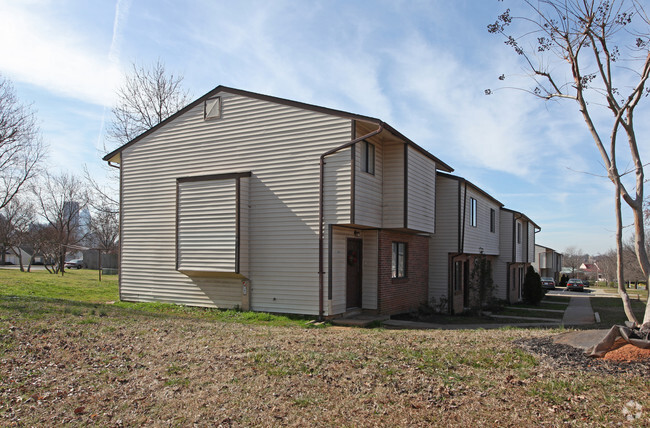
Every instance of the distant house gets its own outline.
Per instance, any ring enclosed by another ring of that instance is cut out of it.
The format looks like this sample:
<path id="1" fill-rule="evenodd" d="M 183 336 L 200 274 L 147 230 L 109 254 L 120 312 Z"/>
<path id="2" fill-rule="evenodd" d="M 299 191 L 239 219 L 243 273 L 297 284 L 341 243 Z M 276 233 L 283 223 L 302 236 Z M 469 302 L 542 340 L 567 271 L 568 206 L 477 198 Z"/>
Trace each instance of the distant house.
<path id="1" fill-rule="evenodd" d="M 430 266 L 429 287 L 429 297 L 439 303 L 441 299 L 447 299 L 450 313 L 460 313 L 471 304 L 469 300 L 473 298 L 470 284 L 470 278 L 475 258 L 481 254 L 485 255 L 494 267 L 499 255 L 500 214 L 503 204 L 475 185 L 461 177 L 438 172 L 436 183 L 436 217 L 437 227 L 430 242 L 429 259 Z"/>
<path id="2" fill-rule="evenodd" d="M 602 272 L 596 263 L 582 263 L 579 268 L 581 274 L 586 278 L 593 280 L 598 280 L 602 279 Z"/>
<path id="3" fill-rule="evenodd" d="M 552 278 L 557 282 L 559 282 L 562 268 L 562 254 L 558 253 L 553 249 L 541 245 L 535 244 L 535 259 L 532 264 L 535 269 L 540 275 L 542 277 L 548 277 Z"/>
<path id="4" fill-rule="evenodd" d="M 516 302 L 522 299 L 522 287 L 527 267 L 534 262 L 535 254 L 535 233 L 542 229 L 523 213 L 504 208 L 501 208 L 500 216 L 499 255 L 494 269 L 495 297 L 510 302 Z"/>
<path id="5" fill-rule="evenodd" d="M 429 248 L 432 234 L 436 233 L 436 171 L 452 172 L 452 168 L 379 119 L 240 90 L 219 86 L 166 120 L 103 158 L 120 169 L 120 299 L 130 301 L 155 301 L 224 308 L 237 307 L 259 311 L 334 316 L 360 309 L 384 314 L 406 312 L 429 300 Z M 471 240 L 467 231 L 467 251 L 475 253 L 482 244 Z M 495 242 L 485 243 L 485 251 L 494 252 Z M 487 221 L 480 212 L 481 222 Z"/>
<path id="6" fill-rule="evenodd" d="M 22 262 L 25 267 L 30 263 L 31 255 L 24 249 L 20 247 L 12 247 L 5 250 L 5 263 L 9 265 L 20 265 L 22 257 Z"/>

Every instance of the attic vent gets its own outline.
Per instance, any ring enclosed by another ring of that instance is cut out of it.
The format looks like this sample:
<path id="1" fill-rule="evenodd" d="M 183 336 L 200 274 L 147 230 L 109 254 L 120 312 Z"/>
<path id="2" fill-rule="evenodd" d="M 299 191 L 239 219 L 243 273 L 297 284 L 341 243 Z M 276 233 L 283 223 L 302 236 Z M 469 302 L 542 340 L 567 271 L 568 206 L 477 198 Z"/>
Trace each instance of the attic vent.
<path id="1" fill-rule="evenodd" d="M 217 119 L 221 118 L 221 97 L 217 97 L 206 100 L 204 106 L 204 119 L 206 120 L 213 119 Z"/>

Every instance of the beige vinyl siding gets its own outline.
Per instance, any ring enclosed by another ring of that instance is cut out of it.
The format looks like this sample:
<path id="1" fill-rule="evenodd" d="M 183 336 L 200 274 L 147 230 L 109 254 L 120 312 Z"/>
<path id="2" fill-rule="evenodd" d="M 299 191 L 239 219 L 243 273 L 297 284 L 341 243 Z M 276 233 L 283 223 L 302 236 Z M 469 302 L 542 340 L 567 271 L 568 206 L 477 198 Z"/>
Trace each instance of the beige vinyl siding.
<path id="1" fill-rule="evenodd" d="M 534 262 L 535 260 L 534 256 L 535 252 L 535 230 L 534 226 L 531 222 L 527 222 L 528 228 L 528 237 L 527 242 L 528 254 L 528 258 L 527 262 L 530 263 Z"/>
<path id="2" fill-rule="evenodd" d="M 250 256 L 249 252 L 250 248 L 250 227 L 249 223 L 250 219 L 249 215 L 250 211 L 249 199 L 250 195 L 250 177 L 240 177 L 240 188 L 239 223 L 239 273 L 245 277 L 248 278 L 250 274 Z"/>
<path id="3" fill-rule="evenodd" d="M 377 288 L 378 282 L 378 232 L 373 230 L 361 232 L 363 241 L 362 290 L 362 305 L 363 309 L 368 309 L 373 310 L 378 308 L 378 292 Z"/>
<path id="4" fill-rule="evenodd" d="M 355 153 L 356 157 L 355 164 L 355 223 L 361 225 L 380 228 L 382 225 L 382 212 L 383 200 L 382 183 L 384 178 L 383 173 L 383 144 L 375 144 L 375 175 L 363 171 L 362 158 L 362 151 L 364 148 L 364 143 L 356 144 Z"/>
<path id="5" fill-rule="evenodd" d="M 520 262 L 524 262 L 525 260 L 524 254 L 524 250 L 526 243 L 526 231 L 525 224 L 520 220 L 515 220 L 514 238 L 515 246 L 515 260 L 513 261 Z M 521 232 L 521 236 L 520 243 L 517 239 L 517 234 L 520 227 Z"/>
<path id="6" fill-rule="evenodd" d="M 463 248 L 465 253 L 472 254 L 479 254 L 482 248 L 485 255 L 499 255 L 499 215 L 500 207 L 490 199 L 486 197 L 481 193 L 475 190 L 472 186 L 468 186 L 467 191 L 465 224 L 464 243 Z M 471 226 L 471 207 L 470 198 L 474 198 L 477 202 L 477 227 Z M 490 210 L 495 209 L 495 233 L 490 232 Z"/>
<path id="7" fill-rule="evenodd" d="M 404 228 L 404 143 L 386 142 L 383 148 L 383 219 L 382 223 L 384 228 Z"/>
<path id="8" fill-rule="evenodd" d="M 409 146 L 407 157 L 407 171 L 408 177 L 407 190 L 408 228 L 419 231 L 433 233 L 435 226 L 435 195 L 436 165 L 433 161 Z"/>
<path id="9" fill-rule="evenodd" d="M 178 269 L 190 271 L 236 272 L 237 207 L 236 180 L 232 179 L 189 182 L 179 182 L 178 190 Z"/>
<path id="10" fill-rule="evenodd" d="M 509 211 L 499 210 L 499 256 L 494 266 L 493 274 L 494 284 L 494 296 L 499 299 L 506 299 L 507 295 L 507 277 L 508 263 L 512 262 L 513 242 L 514 237 L 513 232 L 513 213 Z"/>
<path id="11" fill-rule="evenodd" d="M 332 297 L 330 314 L 340 314 L 346 312 L 347 272 L 347 242 L 348 238 L 355 238 L 354 230 L 349 228 L 338 228 L 334 227 L 332 238 Z M 377 231 L 372 230 L 370 231 L 360 231 L 360 237 L 362 240 L 362 309 L 377 309 L 377 281 L 378 239 Z"/>
<path id="12" fill-rule="evenodd" d="M 332 233 L 332 297 L 330 313 L 335 314 L 345 313 L 346 308 L 347 252 L 347 238 L 354 238 L 354 230 L 347 228 L 338 228 L 334 227 Z M 365 253 L 361 256 L 365 258 Z"/>
<path id="13" fill-rule="evenodd" d="M 438 176 L 436 182 L 436 202 L 435 211 L 436 225 L 435 232 L 430 240 L 429 259 L 429 298 L 435 298 L 437 303 L 442 296 L 449 297 L 448 277 L 449 273 L 449 255 L 458 252 L 458 181 L 444 177 Z"/>
<path id="14" fill-rule="evenodd" d="M 249 194 L 249 273 L 251 292 L 251 309 L 264 311 L 318 314 L 318 224 L 319 158 L 321 154 L 350 140 L 350 120 L 246 97 L 224 94 L 222 119 L 204 121 L 202 103 L 122 151 L 123 208 L 121 296 L 125 300 L 167 301 L 202 306 L 233 306 L 241 301 L 241 278 L 191 278 L 175 270 L 176 179 L 180 177 L 251 171 Z M 344 167 L 350 163 L 350 151 L 329 157 L 325 177 L 326 223 L 349 222 L 350 170 Z"/>

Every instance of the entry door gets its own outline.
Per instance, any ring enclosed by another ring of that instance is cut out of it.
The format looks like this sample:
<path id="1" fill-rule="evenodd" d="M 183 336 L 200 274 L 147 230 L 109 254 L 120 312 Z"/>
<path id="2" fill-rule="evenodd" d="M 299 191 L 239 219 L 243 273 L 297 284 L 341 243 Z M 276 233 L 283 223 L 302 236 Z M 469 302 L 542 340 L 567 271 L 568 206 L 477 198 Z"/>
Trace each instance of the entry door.
<path id="1" fill-rule="evenodd" d="M 362 240 L 354 238 L 347 238 L 347 256 L 346 295 L 346 308 L 361 308 L 362 304 Z"/>

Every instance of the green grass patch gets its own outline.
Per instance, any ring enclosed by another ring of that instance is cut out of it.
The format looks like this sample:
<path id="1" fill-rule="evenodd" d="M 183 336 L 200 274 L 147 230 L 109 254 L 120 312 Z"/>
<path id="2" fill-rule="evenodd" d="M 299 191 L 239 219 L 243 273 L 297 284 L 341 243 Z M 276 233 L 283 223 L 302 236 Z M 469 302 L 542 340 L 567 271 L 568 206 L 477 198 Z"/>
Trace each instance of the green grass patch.
<path id="1" fill-rule="evenodd" d="M 626 289 L 627 293 L 631 299 L 638 299 L 647 302 L 648 296 L 648 291 L 641 289 Z M 608 293 L 614 295 L 618 295 L 618 289 L 614 288 L 598 288 Z"/>
<path id="2" fill-rule="evenodd" d="M 622 325 L 627 319 L 624 312 L 622 300 L 618 298 L 604 297 L 592 297 L 590 301 L 594 312 L 598 312 L 601 322 L 597 324 L 598 327 L 605 328 L 611 327 L 613 325 Z M 645 308 L 645 302 L 638 300 L 631 300 L 632 309 L 639 321 L 643 319 Z"/>
<path id="3" fill-rule="evenodd" d="M 589 390 L 591 386 L 581 378 L 579 379 L 551 379 L 542 381 L 535 384 L 533 386 L 528 392 L 530 395 L 539 397 L 550 403 L 559 404 L 566 402 L 567 398 L 582 394 Z"/>
<path id="4" fill-rule="evenodd" d="M 98 271 L 85 269 L 68 271 L 63 276 L 52 274 L 44 270 L 25 272 L 11 269 L 0 269 L 0 304 L 12 311 L 20 313 L 31 318 L 38 318 L 54 312 L 62 312 L 66 315 L 81 317 L 88 315 L 103 317 L 109 316 L 110 312 L 116 313 L 120 311 L 143 313 L 153 316 L 170 316 L 229 322 L 275 326 L 297 326 L 313 328 L 313 324 L 307 324 L 311 317 L 288 315 L 276 315 L 267 313 L 194 307 L 165 303 L 136 303 L 119 301 L 118 281 L 116 275 L 103 275 L 101 283 L 98 279 Z M 116 302 L 109 305 L 105 302 Z M 91 324 L 95 321 L 85 321 Z"/>
<path id="5" fill-rule="evenodd" d="M 63 276 L 49 273 L 45 270 L 41 270 L 29 272 L 23 272 L 13 269 L 0 269 L 0 295 L 5 295 L 52 298 L 86 302 L 103 302 L 119 300 L 117 275 L 103 275 L 101 283 L 98 279 L 98 271 L 85 269 L 79 270 L 67 271 Z"/>

